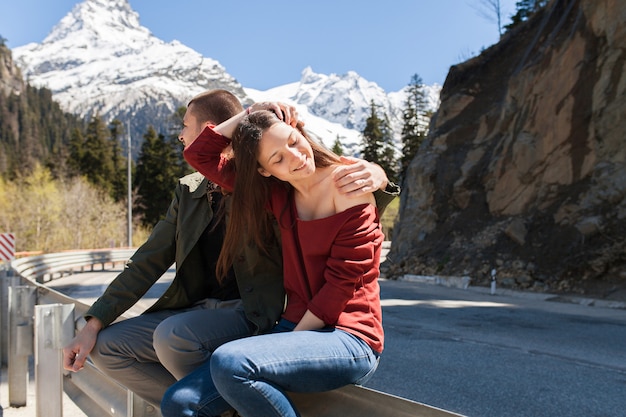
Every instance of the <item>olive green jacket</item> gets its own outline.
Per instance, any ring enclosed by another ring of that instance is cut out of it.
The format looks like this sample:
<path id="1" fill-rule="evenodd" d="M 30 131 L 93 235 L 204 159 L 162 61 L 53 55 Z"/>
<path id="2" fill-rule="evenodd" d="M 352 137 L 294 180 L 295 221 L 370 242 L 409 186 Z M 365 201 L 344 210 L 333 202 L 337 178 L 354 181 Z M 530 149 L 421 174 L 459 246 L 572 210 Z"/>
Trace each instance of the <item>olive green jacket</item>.
<path id="1" fill-rule="evenodd" d="M 174 263 L 177 273 L 167 290 L 146 312 L 185 308 L 204 298 L 211 297 L 206 288 L 206 279 L 202 275 L 203 268 L 197 267 L 190 261 L 198 258 L 191 255 L 199 238 L 209 224 L 214 214 L 208 201 L 206 192 L 208 180 L 198 173 L 193 173 L 182 178 L 176 188 L 175 195 L 164 220 L 159 221 L 146 242 L 140 246 L 127 263 L 124 269 L 107 288 L 104 293 L 85 314 L 85 318 L 96 317 L 106 326 L 110 324 L 139 300 Z M 285 298 L 282 280 L 282 258 L 280 246 L 271 248 L 271 256 L 262 255 L 252 246 L 245 246 L 233 264 L 238 287 L 247 318 L 255 324 L 257 334 L 270 330 L 277 321 L 284 308 Z M 386 192 L 379 191 L 375 193 L 378 207 L 382 210 L 399 194 L 399 189 L 392 184 Z M 184 267 L 185 274 L 177 274 Z"/>

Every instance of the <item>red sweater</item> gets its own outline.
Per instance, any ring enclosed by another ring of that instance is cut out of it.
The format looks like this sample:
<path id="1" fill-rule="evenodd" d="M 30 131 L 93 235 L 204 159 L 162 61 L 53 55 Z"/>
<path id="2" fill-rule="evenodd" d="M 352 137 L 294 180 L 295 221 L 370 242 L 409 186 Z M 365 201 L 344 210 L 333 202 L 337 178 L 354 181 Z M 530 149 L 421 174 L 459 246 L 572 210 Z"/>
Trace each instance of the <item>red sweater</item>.
<path id="1" fill-rule="evenodd" d="M 272 193 L 269 204 L 270 209 L 279 220 L 282 242 L 284 285 L 288 302 L 282 317 L 297 324 L 308 309 L 325 323 L 347 331 L 363 339 L 379 354 L 383 349 L 384 337 L 378 280 L 381 249 L 384 238 L 380 225 L 377 208 L 370 204 L 362 204 L 325 218 L 305 221 L 298 219 L 292 191 L 276 187 Z M 188 163 L 209 179 L 231 191 L 235 182 L 227 159 L 222 158 L 221 152 L 231 141 L 209 127 L 183 152 Z"/>

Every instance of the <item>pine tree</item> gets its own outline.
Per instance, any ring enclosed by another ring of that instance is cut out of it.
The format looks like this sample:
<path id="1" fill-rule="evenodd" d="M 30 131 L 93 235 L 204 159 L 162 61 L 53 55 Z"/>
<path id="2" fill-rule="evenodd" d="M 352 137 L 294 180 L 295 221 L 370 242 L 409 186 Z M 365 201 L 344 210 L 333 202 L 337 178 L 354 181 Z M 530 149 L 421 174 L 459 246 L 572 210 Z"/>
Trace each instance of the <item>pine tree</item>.
<path id="1" fill-rule="evenodd" d="M 367 118 L 365 127 L 363 131 L 363 145 L 362 158 L 368 161 L 373 162 L 381 166 L 385 171 L 390 180 L 395 181 L 397 174 L 395 153 L 395 149 L 393 145 L 393 133 L 391 130 L 387 115 L 385 113 L 381 119 L 377 113 L 376 106 L 372 100 L 370 104 L 370 116 Z"/>
<path id="2" fill-rule="evenodd" d="M 339 156 L 343 155 L 343 147 L 340 140 L 340 136 L 338 135 L 337 135 L 332 148 L 332 152 Z"/>
<path id="3" fill-rule="evenodd" d="M 521 0 L 516 3 L 516 12 L 511 18 L 511 24 L 504 26 L 507 30 L 511 29 L 516 26 L 522 22 L 527 20 L 534 14 L 542 8 L 546 6 L 549 0 Z"/>
<path id="4" fill-rule="evenodd" d="M 378 116 L 376 110 L 376 106 L 372 100 L 370 104 L 370 115 L 366 120 L 366 124 L 362 132 L 363 138 L 363 145 L 362 156 L 365 160 L 376 163 L 380 162 L 380 153 L 382 149 L 383 141 L 383 134 L 381 130 L 382 121 Z"/>
<path id="5" fill-rule="evenodd" d="M 84 154 L 83 147 L 84 139 L 82 131 L 78 128 L 74 128 L 71 133 L 69 143 L 69 154 L 67 163 L 69 170 L 69 176 L 76 176 L 81 174 L 83 154 Z"/>
<path id="6" fill-rule="evenodd" d="M 112 180 L 112 198 L 117 202 L 121 201 L 127 197 L 127 179 L 128 173 L 127 164 L 128 160 L 123 155 L 123 148 L 122 144 L 124 131 L 123 123 L 118 119 L 115 119 L 110 123 L 109 128 L 113 157 L 112 163 L 115 174 Z"/>
<path id="7" fill-rule="evenodd" d="M 401 136 L 402 150 L 400 176 L 403 180 L 408 166 L 417 153 L 418 150 L 427 133 L 427 128 L 424 121 L 428 117 L 426 109 L 426 96 L 421 78 L 418 74 L 414 74 L 408 86 L 403 117 L 404 122 Z"/>
<path id="8" fill-rule="evenodd" d="M 113 186 L 112 180 L 116 174 L 113 164 L 113 148 L 110 142 L 108 131 L 103 121 L 99 116 L 94 116 L 88 124 L 83 145 L 83 154 L 81 160 L 81 173 L 86 176 L 89 182 L 96 186 L 112 196 Z"/>
<path id="9" fill-rule="evenodd" d="M 134 183 L 138 194 L 136 210 L 142 217 L 142 223 L 146 226 L 152 226 L 161 219 L 171 201 L 174 189 L 179 177 L 177 163 L 178 159 L 176 147 L 172 140 L 166 139 L 164 135 L 157 133 L 151 125 L 145 135 L 138 159 Z"/>
<path id="10" fill-rule="evenodd" d="M 396 150 L 394 143 L 393 132 L 387 115 L 385 114 L 381 125 L 382 143 L 383 144 L 379 158 L 379 164 L 386 173 L 390 181 L 397 182 L 398 170 L 398 163 L 396 155 Z"/>

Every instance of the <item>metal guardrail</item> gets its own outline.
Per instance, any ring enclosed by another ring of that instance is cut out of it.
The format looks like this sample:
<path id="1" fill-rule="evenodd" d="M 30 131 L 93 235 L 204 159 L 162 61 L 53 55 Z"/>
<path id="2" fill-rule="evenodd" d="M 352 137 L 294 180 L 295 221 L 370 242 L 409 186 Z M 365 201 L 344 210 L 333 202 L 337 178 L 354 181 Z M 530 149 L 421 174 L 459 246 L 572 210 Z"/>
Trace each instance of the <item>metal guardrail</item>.
<path id="1" fill-rule="evenodd" d="M 11 266 L 20 276 L 31 281 L 35 281 L 41 283 L 79 271 L 85 271 L 88 267 L 91 272 L 98 264 L 104 271 L 106 264 L 116 264 L 122 262 L 126 262 L 134 252 L 134 249 L 112 249 L 110 250 L 99 250 L 71 251 L 39 255 L 17 259 L 12 262 Z"/>
<path id="2" fill-rule="evenodd" d="M 90 417 L 159 417 L 161 412 L 103 373 L 88 361 L 84 369 L 76 373 L 64 372 L 62 368 L 62 347 L 69 343 L 89 306 L 50 288 L 44 284 L 50 280 L 100 265 L 113 264 L 126 261 L 134 251 L 129 249 L 118 250 L 80 251 L 41 255 L 15 260 L 11 266 L 19 277 L 11 276 L 11 270 L 2 280 L 2 310 L 0 316 L 4 325 L 5 317 L 11 317 L 7 326 L 13 329 L 6 347 L 2 346 L 2 352 L 9 352 L 7 359 L 9 368 L 17 366 L 19 374 L 25 374 L 23 366 L 29 355 L 34 353 L 36 366 L 35 373 L 36 383 L 37 417 L 62 417 L 61 389 Z M 289 394 L 303 417 L 452 417 L 461 415 L 371 389 L 352 385 L 328 392 L 307 394 Z M 10 379 L 13 372 L 9 371 L 9 395 L 11 406 L 26 405 L 26 382 L 18 378 Z M 3 296 L 10 292 L 8 304 Z M 45 404 L 45 413 L 39 404 Z"/>

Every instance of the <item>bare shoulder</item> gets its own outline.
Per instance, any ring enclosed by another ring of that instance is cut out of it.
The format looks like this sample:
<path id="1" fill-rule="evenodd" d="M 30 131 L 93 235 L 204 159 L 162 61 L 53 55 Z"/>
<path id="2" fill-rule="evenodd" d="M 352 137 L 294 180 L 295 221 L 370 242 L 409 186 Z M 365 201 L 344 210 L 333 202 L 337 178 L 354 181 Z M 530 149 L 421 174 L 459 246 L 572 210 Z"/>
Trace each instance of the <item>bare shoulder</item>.
<path id="1" fill-rule="evenodd" d="M 340 193 L 336 187 L 333 187 L 333 196 L 335 208 L 337 213 L 344 211 L 352 207 L 364 204 L 368 204 L 377 205 L 373 193 L 366 193 L 358 196 L 348 197 L 347 195 Z"/>

